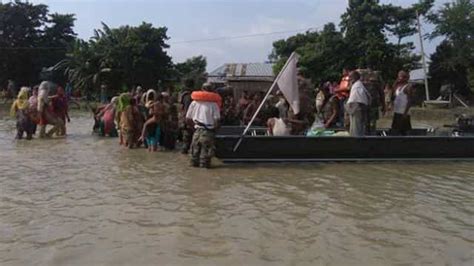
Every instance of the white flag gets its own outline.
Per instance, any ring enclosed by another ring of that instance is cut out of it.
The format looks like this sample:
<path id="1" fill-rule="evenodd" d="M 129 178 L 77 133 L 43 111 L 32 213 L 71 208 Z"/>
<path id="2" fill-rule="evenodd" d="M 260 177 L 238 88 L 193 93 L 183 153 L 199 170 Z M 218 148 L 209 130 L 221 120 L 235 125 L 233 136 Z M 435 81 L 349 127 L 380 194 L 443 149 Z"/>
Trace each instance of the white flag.
<path id="1" fill-rule="evenodd" d="M 278 76 L 276 81 L 279 88 L 282 93 L 283 94 L 293 110 L 294 114 L 298 114 L 300 110 L 300 102 L 298 85 L 297 78 L 297 70 L 298 54 L 293 52 L 282 70 Z"/>

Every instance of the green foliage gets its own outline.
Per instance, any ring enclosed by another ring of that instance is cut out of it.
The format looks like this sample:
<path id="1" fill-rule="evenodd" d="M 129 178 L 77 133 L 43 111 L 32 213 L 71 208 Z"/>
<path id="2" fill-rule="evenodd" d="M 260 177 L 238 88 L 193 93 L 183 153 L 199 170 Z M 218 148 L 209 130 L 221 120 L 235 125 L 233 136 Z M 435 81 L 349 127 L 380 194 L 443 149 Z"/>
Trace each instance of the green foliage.
<path id="1" fill-rule="evenodd" d="M 104 73 L 108 71 L 108 69 L 99 69 L 100 59 L 92 49 L 90 44 L 81 40 L 77 40 L 74 44 L 71 50 L 67 55 L 66 59 L 62 60 L 54 66 L 55 70 L 63 71 L 68 80 L 73 84 L 75 88 L 89 93 L 93 88 L 97 88 L 99 84 L 99 79 L 100 73 Z"/>
<path id="2" fill-rule="evenodd" d="M 284 65 L 293 51 L 297 51 L 300 47 L 301 48 L 305 45 L 310 43 L 314 43 L 317 39 L 320 33 L 316 32 L 311 32 L 309 31 L 304 34 L 298 34 L 294 36 L 290 37 L 286 40 L 280 40 L 273 43 L 273 50 L 269 57 L 270 61 L 275 62 L 273 69 L 274 73 L 278 73 Z M 301 50 L 300 53 L 301 56 Z"/>
<path id="3" fill-rule="evenodd" d="M 412 6 L 406 8 L 390 5 L 381 5 L 378 0 L 350 0 L 347 10 L 341 17 L 341 31 L 337 30 L 334 24 L 328 23 L 321 32 L 308 32 L 290 37 L 286 40 L 274 41 L 272 54 L 268 57 L 275 63 L 275 74 L 279 71 L 290 54 L 295 51 L 301 55 L 300 66 L 305 75 L 317 83 L 328 80 L 338 79 L 343 68 L 369 68 L 382 71 L 383 77 L 387 80 L 395 77 L 398 70 L 413 68 L 420 58 L 412 53 L 414 47 L 413 43 L 408 42 L 404 43 L 403 39 L 412 35 L 416 32 L 416 11 L 422 15 L 427 13 L 433 5 L 434 0 L 424 0 Z M 397 43 L 388 42 L 389 35 L 397 37 Z"/>
<path id="4" fill-rule="evenodd" d="M 142 23 L 139 27 L 124 26 L 113 30 L 104 23 L 102 29 L 95 30 L 95 34 L 89 42 L 77 42 L 68 58 L 59 63 L 55 68 L 64 70 L 66 74 L 75 87 L 85 91 L 97 91 L 101 84 L 106 84 L 114 92 L 118 92 L 136 85 L 141 85 L 145 88 L 156 88 L 159 82 L 169 77 L 171 66 L 171 59 L 164 49 L 169 47 L 165 42 L 168 38 L 166 34 L 167 30 L 165 27 L 155 28 L 150 24 Z"/>
<path id="5" fill-rule="evenodd" d="M 474 70 L 474 3 L 469 0 L 456 0 L 451 3 L 447 3 L 439 10 L 430 14 L 429 19 L 436 26 L 434 31 L 431 35 L 432 38 L 444 36 L 445 40 L 439 45 L 436 51 L 431 58 L 430 72 L 434 85 L 438 86 L 444 83 L 449 83 L 454 84 L 457 90 L 465 94 L 469 93 L 469 86 L 473 87 L 472 74 Z"/>
<path id="6" fill-rule="evenodd" d="M 412 35 L 416 32 L 416 20 L 417 10 L 420 15 L 426 14 L 433 5 L 434 0 L 425 0 L 406 8 L 391 5 L 381 5 L 378 0 L 350 0 L 348 9 L 342 16 L 341 27 L 346 36 L 345 41 L 347 42 L 350 56 L 348 66 L 350 67 L 380 69 L 385 79 L 393 78 L 400 69 L 410 69 L 414 67 L 420 58 L 411 53 L 414 47 L 412 43 L 402 43 L 403 39 Z M 395 44 L 388 41 L 389 33 L 398 38 L 398 42 Z"/>
<path id="7" fill-rule="evenodd" d="M 200 56 L 196 56 L 188 59 L 184 62 L 175 64 L 175 71 L 176 69 L 175 75 L 181 79 L 181 81 L 185 82 L 191 80 L 194 85 L 192 89 L 200 88 L 206 80 L 207 76 L 206 72 L 207 62 L 206 58 L 201 55 Z"/>
<path id="8" fill-rule="evenodd" d="M 457 55 L 457 51 L 454 45 L 448 41 L 443 41 L 437 48 L 435 53 L 431 57 L 431 63 L 429 69 L 429 71 L 431 78 L 430 86 L 434 89 L 434 95 L 437 95 L 440 87 L 445 84 L 453 84 L 456 90 L 457 90 L 464 94 L 468 93 L 467 84 L 467 69 L 461 62 L 453 60 Z"/>
<path id="9" fill-rule="evenodd" d="M 46 5 L 37 5 L 27 2 L 17 1 L 4 4 L 0 3 L 0 84 L 4 84 L 7 79 L 11 79 L 15 80 L 20 84 L 30 85 L 39 81 L 39 74 L 42 68 L 50 66 L 63 58 L 69 45 L 74 41 L 75 35 L 73 28 L 75 19 L 73 15 L 50 14 Z"/>

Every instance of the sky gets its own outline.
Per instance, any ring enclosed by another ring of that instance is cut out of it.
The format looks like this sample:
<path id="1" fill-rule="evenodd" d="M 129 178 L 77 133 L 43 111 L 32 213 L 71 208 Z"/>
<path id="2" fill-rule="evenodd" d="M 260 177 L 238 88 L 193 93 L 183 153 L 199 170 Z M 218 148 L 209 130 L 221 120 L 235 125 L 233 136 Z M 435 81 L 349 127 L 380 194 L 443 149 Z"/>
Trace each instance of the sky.
<path id="1" fill-rule="evenodd" d="M 162 26 L 167 27 L 170 47 L 168 51 L 174 62 L 181 62 L 193 56 L 204 55 L 207 59 L 209 72 L 225 63 L 240 63 L 263 62 L 267 60 L 272 48 L 273 42 L 307 30 L 321 29 L 324 24 L 331 22 L 339 24 L 341 14 L 345 12 L 348 0 L 127 0 L 30 0 L 30 2 L 48 4 L 51 13 L 76 13 L 75 31 L 81 39 L 87 39 L 92 36 L 94 29 L 101 28 L 101 21 L 112 27 L 118 27 L 122 25 L 138 25 L 144 21 L 152 24 L 157 27 Z M 417 2 L 417 0 L 382 0 L 381 2 L 404 6 Z M 213 38 L 242 36 L 278 32 L 255 37 L 236 38 L 211 41 L 194 41 Z M 427 55 L 433 53 L 440 40 L 425 41 Z M 422 28 L 428 32 L 433 27 L 425 23 Z M 450 0 L 436 0 L 437 7 Z M 418 47 L 418 39 L 413 39 Z"/>

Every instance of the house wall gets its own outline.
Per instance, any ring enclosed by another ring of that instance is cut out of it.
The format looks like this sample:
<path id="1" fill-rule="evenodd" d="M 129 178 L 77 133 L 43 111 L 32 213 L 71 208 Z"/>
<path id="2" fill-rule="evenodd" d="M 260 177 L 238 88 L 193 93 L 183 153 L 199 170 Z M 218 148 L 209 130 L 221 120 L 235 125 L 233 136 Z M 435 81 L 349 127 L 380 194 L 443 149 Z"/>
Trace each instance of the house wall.
<path id="1" fill-rule="evenodd" d="M 267 92 L 270 87 L 271 87 L 272 83 L 273 82 L 267 81 L 229 81 L 228 83 L 233 89 L 233 91 L 235 99 L 239 99 L 244 91 L 248 91 L 249 93 L 258 92 Z"/>

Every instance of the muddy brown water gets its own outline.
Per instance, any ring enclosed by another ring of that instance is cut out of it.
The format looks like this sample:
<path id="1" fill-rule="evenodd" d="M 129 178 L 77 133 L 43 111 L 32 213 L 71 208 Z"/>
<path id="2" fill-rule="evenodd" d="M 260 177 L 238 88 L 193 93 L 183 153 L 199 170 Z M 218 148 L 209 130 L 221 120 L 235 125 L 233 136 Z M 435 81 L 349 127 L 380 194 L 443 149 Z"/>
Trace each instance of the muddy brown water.
<path id="1" fill-rule="evenodd" d="M 0 120 L 0 265 L 426 265 L 474 265 L 474 162 L 355 163 L 222 165 L 218 162 L 213 170 L 190 169 L 186 156 L 171 152 L 148 153 L 143 150 L 126 150 L 118 146 L 117 139 L 99 138 L 91 135 L 92 119 L 85 113 L 75 113 L 68 128 L 69 136 L 61 139 L 22 141 L 14 141 L 14 122 L 1 113 Z"/>

